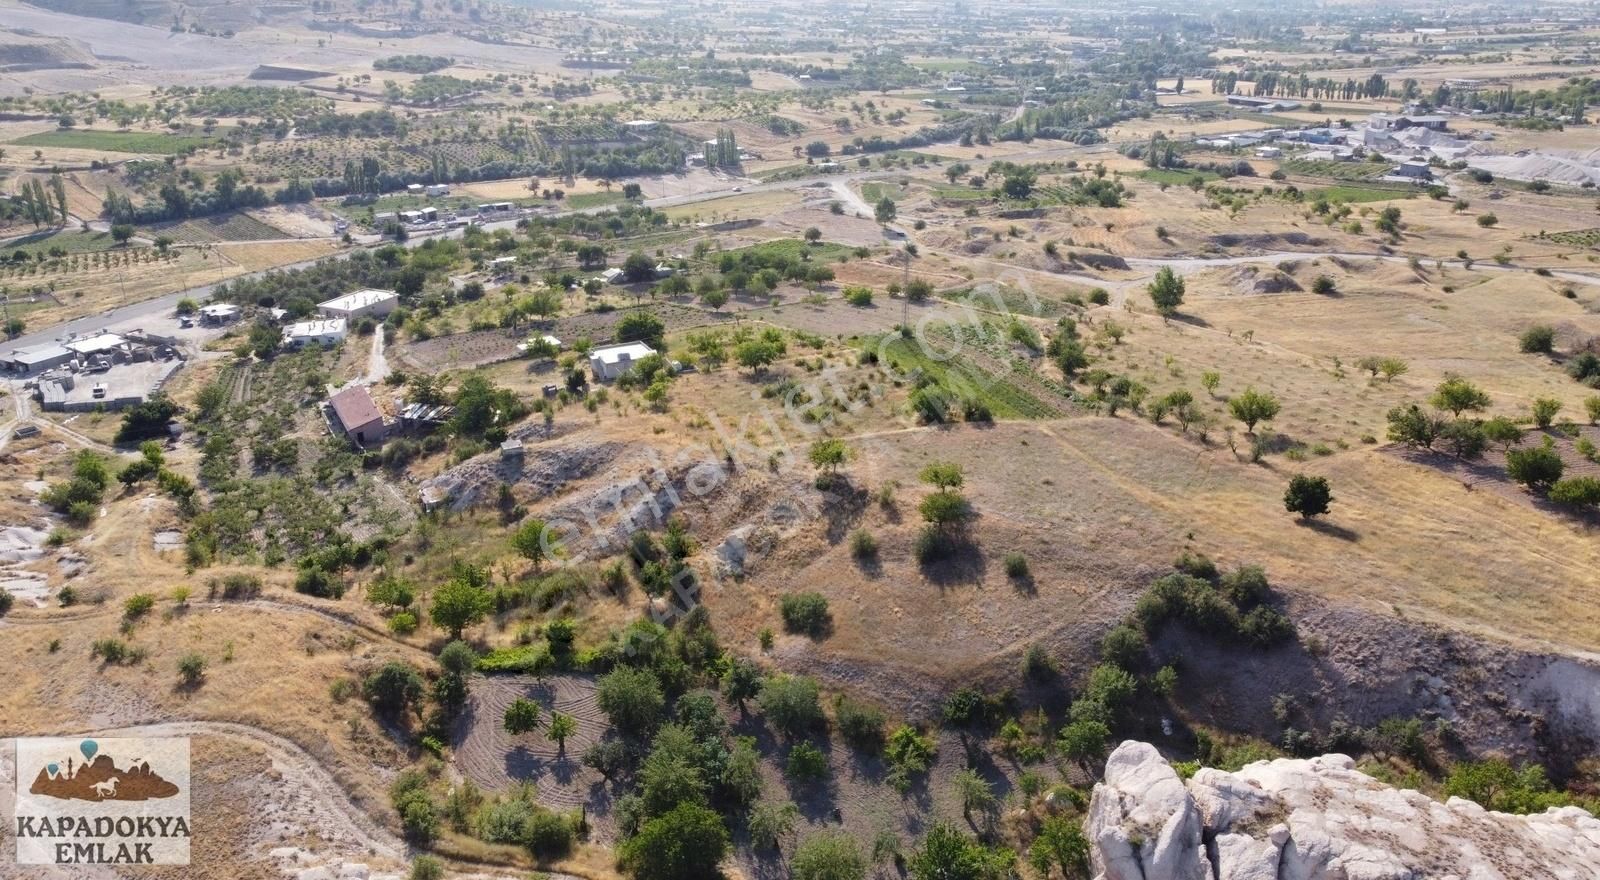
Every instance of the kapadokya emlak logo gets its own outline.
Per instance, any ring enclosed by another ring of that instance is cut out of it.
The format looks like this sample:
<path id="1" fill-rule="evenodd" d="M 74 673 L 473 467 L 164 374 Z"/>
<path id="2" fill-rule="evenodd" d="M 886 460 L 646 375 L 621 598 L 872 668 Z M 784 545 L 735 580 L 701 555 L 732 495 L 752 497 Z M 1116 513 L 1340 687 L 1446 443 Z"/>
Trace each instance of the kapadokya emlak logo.
<path id="1" fill-rule="evenodd" d="M 15 831 L 17 861 L 22 864 L 61 864 L 187 865 L 190 857 L 190 740 L 182 737 L 109 737 L 105 738 L 20 738 L 15 741 Z"/>
<path id="2" fill-rule="evenodd" d="M 100 751 L 97 741 L 85 738 L 77 745 L 82 757 L 81 763 L 69 754 L 63 762 L 52 762 L 41 768 L 29 789 L 31 794 L 61 799 L 134 801 L 172 797 L 178 793 L 179 787 L 152 771 L 148 761 L 136 756 L 126 759 L 125 767 L 119 768 L 113 755 Z"/>

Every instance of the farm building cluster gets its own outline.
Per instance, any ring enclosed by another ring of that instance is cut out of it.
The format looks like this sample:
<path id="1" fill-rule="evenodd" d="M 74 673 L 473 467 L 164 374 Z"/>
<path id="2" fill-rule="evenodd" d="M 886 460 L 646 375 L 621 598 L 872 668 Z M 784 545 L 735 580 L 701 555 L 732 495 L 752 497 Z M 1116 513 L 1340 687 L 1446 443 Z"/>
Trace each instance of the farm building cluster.
<path id="1" fill-rule="evenodd" d="M 18 349 L 5 356 L 3 363 L 8 372 L 25 380 L 25 386 L 45 411 L 80 412 L 120 409 L 142 403 L 157 392 L 185 362 L 176 339 L 133 331 L 125 333 L 100 332 L 66 338 L 62 341 Z"/>

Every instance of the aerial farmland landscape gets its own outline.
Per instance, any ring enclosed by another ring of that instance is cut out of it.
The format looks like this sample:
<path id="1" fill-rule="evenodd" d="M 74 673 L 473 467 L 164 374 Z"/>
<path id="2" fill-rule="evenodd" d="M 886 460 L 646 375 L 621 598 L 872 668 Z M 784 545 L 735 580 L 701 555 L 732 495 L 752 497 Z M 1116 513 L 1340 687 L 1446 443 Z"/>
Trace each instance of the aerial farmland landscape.
<path id="1" fill-rule="evenodd" d="M 1595 3 L 908 3 L 554 0 L 0 0 L 0 780 L 0 878 L 266 880 L 1581 880 L 1600 877 L 1600 11 Z"/>

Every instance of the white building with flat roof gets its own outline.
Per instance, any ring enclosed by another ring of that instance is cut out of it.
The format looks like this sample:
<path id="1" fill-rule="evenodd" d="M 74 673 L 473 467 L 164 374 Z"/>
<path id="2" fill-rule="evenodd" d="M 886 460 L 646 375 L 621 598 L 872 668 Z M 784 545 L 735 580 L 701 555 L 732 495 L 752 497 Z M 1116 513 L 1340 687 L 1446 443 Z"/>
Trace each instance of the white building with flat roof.
<path id="1" fill-rule="evenodd" d="M 126 344 L 126 338 L 120 335 L 112 333 L 101 333 L 70 340 L 65 343 L 65 347 L 78 355 L 87 356 L 116 349 Z"/>
<path id="2" fill-rule="evenodd" d="M 309 344 L 314 343 L 324 346 L 336 345 L 344 339 L 347 331 L 347 321 L 342 318 L 334 318 L 293 323 L 284 327 L 282 340 L 285 347 L 297 349 Z"/>
<path id="3" fill-rule="evenodd" d="M 596 348 L 590 352 L 589 361 L 592 372 L 601 381 L 613 381 L 632 368 L 634 363 L 657 353 L 652 347 L 642 342 L 633 342 Z"/>
<path id="4" fill-rule="evenodd" d="M 399 305 L 397 292 L 391 290 L 371 289 L 362 289 L 345 294 L 319 304 L 317 308 L 320 314 L 328 318 L 336 318 L 348 320 L 369 316 L 381 318 L 393 312 Z"/>

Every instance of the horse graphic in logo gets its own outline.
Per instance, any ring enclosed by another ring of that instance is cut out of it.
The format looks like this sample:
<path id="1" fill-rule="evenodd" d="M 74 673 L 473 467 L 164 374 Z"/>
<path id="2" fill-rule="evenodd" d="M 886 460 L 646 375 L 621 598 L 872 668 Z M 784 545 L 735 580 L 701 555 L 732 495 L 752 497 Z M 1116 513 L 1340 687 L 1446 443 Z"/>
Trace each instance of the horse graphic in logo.
<path id="1" fill-rule="evenodd" d="M 178 793 L 178 787 L 151 770 L 148 762 L 138 758 L 132 759 L 124 769 L 119 769 L 111 755 L 99 752 L 99 746 L 94 740 L 86 739 L 78 745 L 84 761 L 77 763 L 74 756 L 68 755 L 64 763 L 52 762 L 42 767 L 28 791 L 32 794 L 66 800 L 107 801 L 140 801 L 172 797 Z"/>

